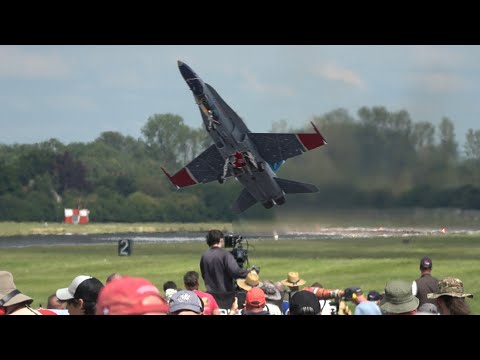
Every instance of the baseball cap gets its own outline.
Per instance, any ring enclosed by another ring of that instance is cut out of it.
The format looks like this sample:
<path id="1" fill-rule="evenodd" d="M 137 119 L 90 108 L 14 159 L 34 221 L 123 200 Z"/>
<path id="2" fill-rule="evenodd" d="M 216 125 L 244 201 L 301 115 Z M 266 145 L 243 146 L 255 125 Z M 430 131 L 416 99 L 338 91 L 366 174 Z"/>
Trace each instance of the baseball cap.
<path id="1" fill-rule="evenodd" d="M 96 315 L 141 315 L 151 313 L 167 314 L 169 309 L 168 304 L 159 291 L 151 282 L 144 278 L 140 277 L 133 277 L 126 276 L 107 283 L 100 293 L 96 308 Z"/>
<path id="2" fill-rule="evenodd" d="M 367 298 L 370 301 L 377 301 L 382 299 L 384 297 L 381 294 L 374 290 L 373 290 L 368 293 Z"/>
<path id="3" fill-rule="evenodd" d="M 321 310 L 319 300 L 316 295 L 309 291 L 303 290 L 297 292 L 291 297 L 289 306 L 289 310 L 291 315 L 319 315 Z"/>
<path id="4" fill-rule="evenodd" d="M 432 267 L 432 262 L 430 258 L 426 256 L 424 258 L 423 256 L 421 260 L 420 261 L 420 268 L 425 269 L 431 269 Z"/>
<path id="5" fill-rule="evenodd" d="M 77 290 L 78 286 L 86 280 L 90 279 L 93 277 L 84 275 L 80 275 L 76 277 L 75 277 L 71 284 L 70 284 L 68 288 L 63 288 L 59 289 L 56 291 L 56 295 L 59 300 L 64 301 L 69 300 L 75 298 L 75 293 Z"/>
<path id="6" fill-rule="evenodd" d="M 266 302 L 266 297 L 264 292 L 261 288 L 257 287 L 253 287 L 247 292 L 246 297 L 246 304 L 247 306 L 256 307 L 261 307 L 265 306 Z"/>
<path id="7" fill-rule="evenodd" d="M 202 313 L 204 309 L 203 302 L 200 298 L 195 292 L 188 290 L 181 290 L 172 295 L 169 301 L 169 313 L 175 313 L 179 311 L 188 310 L 198 313 Z"/>

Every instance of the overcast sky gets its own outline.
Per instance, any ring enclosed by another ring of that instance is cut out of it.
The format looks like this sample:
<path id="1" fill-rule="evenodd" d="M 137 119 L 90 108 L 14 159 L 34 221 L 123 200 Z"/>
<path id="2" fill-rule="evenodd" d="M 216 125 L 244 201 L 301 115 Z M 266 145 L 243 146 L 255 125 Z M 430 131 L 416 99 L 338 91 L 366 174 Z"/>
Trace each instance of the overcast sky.
<path id="1" fill-rule="evenodd" d="M 137 138 L 141 136 L 141 129 L 150 115 L 168 113 L 180 115 L 188 126 L 197 128 L 202 125 L 201 116 L 192 96 L 177 67 L 177 60 L 182 60 L 192 67 L 203 80 L 213 86 L 223 98 L 245 121 L 247 126 L 254 132 L 268 132 L 273 122 L 284 119 L 295 128 L 307 123 L 315 115 L 320 115 L 339 108 L 346 108 L 354 117 L 361 106 L 384 106 L 390 111 L 407 110 L 415 122 L 428 121 L 437 126 L 444 115 L 454 122 L 458 141 L 463 142 L 468 128 L 480 130 L 480 46 L 414 46 L 350 45 L 329 46 L 234 45 L 230 46 L 216 45 L 87 46 L 83 45 L 61 46 L 0 46 L 0 143 L 6 144 L 42 142 L 54 137 L 64 143 L 92 141 L 105 131 L 114 131 Z"/>

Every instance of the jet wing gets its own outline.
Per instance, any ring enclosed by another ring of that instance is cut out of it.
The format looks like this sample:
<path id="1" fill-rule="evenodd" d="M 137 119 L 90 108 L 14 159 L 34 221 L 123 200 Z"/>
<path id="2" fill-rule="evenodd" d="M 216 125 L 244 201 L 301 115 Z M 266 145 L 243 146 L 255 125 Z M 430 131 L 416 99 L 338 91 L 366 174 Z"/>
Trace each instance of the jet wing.
<path id="1" fill-rule="evenodd" d="M 249 133 L 248 137 L 252 140 L 261 156 L 270 164 L 296 156 L 300 155 L 305 152 L 326 144 L 327 142 L 312 122 L 312 124 L 316 132 L 312 133 L 289 134 L 287 133 Z"/>
<path id="2" fill-rule="evenodd" d="M 225 162 L 225 160 L 220 153 L 214 143 L 212 145 L 203 152 L 182 169 L 172 176 L 171 176 L 162 168 L 165 174 L 173 184 L 178 188 L 185 187 L 201 183 L 206 183 L 218 180 L 219 175 L 223 174 L 223 169 Z M 232 175 L 230 169 L 227 173 L 227 177 Z"/>

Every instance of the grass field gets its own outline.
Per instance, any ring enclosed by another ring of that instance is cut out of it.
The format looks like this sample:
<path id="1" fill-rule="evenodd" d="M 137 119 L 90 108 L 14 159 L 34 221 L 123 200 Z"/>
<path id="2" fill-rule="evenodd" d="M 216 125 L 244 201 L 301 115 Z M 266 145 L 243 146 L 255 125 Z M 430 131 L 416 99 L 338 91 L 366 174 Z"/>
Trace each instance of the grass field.
<path id="1" fill-rule="evenodd" d="M 480 314 L 480 240 L 478 236 L 448 235 L 412 237 L 407 241 L 405 237 L 353 239 L 288 240 L 262 240 L 250 241 L 249 255 L 250 265 L 260 265 L 260 279 L 283 280 L 289 271 L 298 271 L 308 285 L 318 280 L 326 288 L 345 288 L 352 285 L 359 285 L 366 291 L 372 290 L 383 291 L 386 282 L 391 279 L 404 279 L 412 282 L 419 274 L 419 259 L 426 254 L 433 259 L 433 275 L 440 279 L 447 276 L 459 277 L 464 283 L 466 291 L 474 294 L 476 298 L 467 300 L 475 314 Z M 60 287 L 67 287 L 75 276 L 82 274 L 95 276 L 103 282 L 110 273 L 115 272 L 148 278 L 160 288 L 165 281 L 172 280 L 182 287 L 183 274 L 190 270 L 199 271 L 200 254 L 208 248 L 204 242 L 154 244 L 134 243 L 132 256 L 126 257 L 117 256 L 117 244 L 99 245 L 11 248 L 0 250 L 0 268 L 12 272 L 18 288 L 35 299 L 34 305 L 45 304 L 48 296 Z M 207 224 L 207 230 L 213 224 Z"/>

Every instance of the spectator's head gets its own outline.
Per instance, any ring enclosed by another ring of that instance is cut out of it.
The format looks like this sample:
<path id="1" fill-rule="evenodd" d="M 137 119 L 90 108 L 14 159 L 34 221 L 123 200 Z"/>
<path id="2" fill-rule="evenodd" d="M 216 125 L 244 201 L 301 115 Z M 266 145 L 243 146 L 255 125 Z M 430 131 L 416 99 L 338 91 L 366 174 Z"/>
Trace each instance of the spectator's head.
<path id="1" fill-rule="evenodd" d="M 97 279 L 93 277 L 84 275 L 80 275 L 75 278 L 69 286 L 68 288 L 61 288 L 56 291 L 56 295 L 59 300 L 67 302 L 67 309 L 71 315 L 95 315 L 95 308 L 100 291 L 103 287 L 103 284 Z"/>
<path id="2" fill-rule="evenodd" d="M 374 290 L 370 291 L 369 290 L 367 297 L 368 301 L 378 301 L 382 299 L 384 297 L 381 294 Z"/>
<path id="3" fill-rule="evenodd" d="M 363 294 L 363 293 L 362 289 L 358 286 L 352 286 L 350 287 L 345 289 L 344 294 L 344 296 L 345 300 L 350 301 L 354 301 Z"/>
<path id="4" fill-rule="evenodd" d="M 267 280 L 263 282 L 263 283 L 260 287 L 263 291 L 265 294 L 266 299 L 272 301 L 276 301 L 281 300 L 282 297 L 280 292 L 274 284 L 270 281 Z"/>
<path id="5" fill-rule="evenodd" d="M 163 284 L 163 288 L 167 302 L 171 297 L 171 296 L 177 292 L 178 290 L 176 283 L 172 281 L 168 281 Z"/>
<path id="6" fill-rule="evenodd" d="M 246 297 L 245 304 L 245 308 L 247 311 L 252 308 L 263 309 L 266 303 L 266 297 L 264 292 L 258 287 L 253 287 L 247 292 Z"/>
<path id="7" fill-rule="evenodd" d="M 431 303 L 423 303 L 417 310 L 417 314 L 428 314 L 428 315 L 432 314 L 438 315 L 438 310 L 435 304 Z"/>
<path id="8" fill-rule="evenodd" d="M 65 309 L 65 302 L 60 301 L 56 295 L 57 294 L 52 294 L 48 297 L 47 304 L 47 309 Z"/>
<path id="9" fill-rule="evenodd" d="M 218 244 L 223 240 L 224 242 L 224 234 L 219 230 L 213 229 L 208 232 L 206 237 L 206 241 L 209 247 Z"/>
<path id="10" fill-rule="evenodd" d="M 402 314 L 413 313 L 417 308 L 419 304 L 419 299 L 413 295 L 412 290 L 411 283 L 401 280 L 392 280 L 386 284 L 385 290 L 385 294 L 380 304 L 380 308 L 387 314 Z"/>
<path id="11" fill-rule="evenodd" d="M 247 291 L 248 291 L 254 287 L 257 287 L 262 285 L 263 284 L 259 281 L 259 277 L 258 274 L 254 271 L 250 271 L 247 275 L 245 279 L 237 279 L 236 281 L 238 286 L 243 289 Z"/>
<path id="12" fill-rule="evenodd" d="M 297 272 L 289 272 L 287 276 L 287 279 L 282 280 L 281 283 L 285 286 L 292 288 L 298 287 L 303 285 L 307 282 L 305 280 L 301 279 L 299 273 Z"/>
<path id="13" fill-rule="evenodd" d="M 430 293 L 426 295 L 430 299 L 434 299 L 438 298 L 442 296 L 447 296 L 461 298 L 473 298 L 473 294 L 465 293 L 463 283 L 459 278 L 448 277 L 438 282 L 438 289 L 436 293 Z"/>
<path id="14" fill-rule="evenodd" d="M 10 272 L 6 271 L 0 271 L 0 309 L 4 311 L 1 312 L 6 312 L 4 308 L 24 304 L 29 305 L 33 302 L 32 298 L 26 295 L 21 293 L 16 287 L 13 280 L 13 276 Z"/>
<path id="15" fill-rule="evenodd" d="M 114 272 L 114 273 L 111 274 L 107 277 L 106 282 L 107 283 L 111 282 L 113 280 L 118 279 L 122 277 L 123 276 L 119 273 Z"/>
<path id="16" fill-rule="evenodd" d="M 421 258 L 419 267 L 421 271 L 426 270 L 431 270 L 432 268 L 432 262 L 430 258 L 426 256 L 425 256 Z"/>
<path id="17" fill-rule="evenodd" d="M 470 308 L 465 299 L 468 298 L 473 298 L 473 294 L 465 293 L 463 283 L 460 279 L 452 277 L 448 277 L 438 282 L 438 288 L 437 292 L 427 294 L 427 298 L 432 299 L 437 299 L 437 307 L 440 314 L 449 315 L 467 315 L 471 314 Z"/>
<path id="18" fill-rule="evenodd" d="M 101 291 L 98 300 L 96 312 L 97 315 L 166 315 L 169 309 L 168 304 L 159 291 L 151 282 L 144 278 L 140 277 L 133 277 L 126 276 L 108 283 Z"/>
<path id="19" fill-rule="evenodd" d="M 290 315 L 319 315 L 321 311 L 320 305 L 317 296 L 309 291 L 303 290 L 297 292 L 291 297 L 289 307 L 289 311 Z"/>
<path id="20" fill-rule="evenodd" d="M 198 290 L 199 286 L 199 276 L 198 272 L 194 271 L 188 271 L 184 276 L 184 283 L 186 290 Z"/>
<path id="21" fill-rule="evenodd" d="M 163 291 L 167 291 L 165 290 L 170 289 L 178 290 L 176 283 L 172 281 L 166 281 L 163 285 Z"/>
<path id="22" fill-rule="evenodd" d="M 188 290 L 181 290 L 173 294 L 169 302 L 169 313 L 173 315 L 202 315 L 204 310 L 204 306 L 203 302 L 200 298 L 195 292 Z"/>

